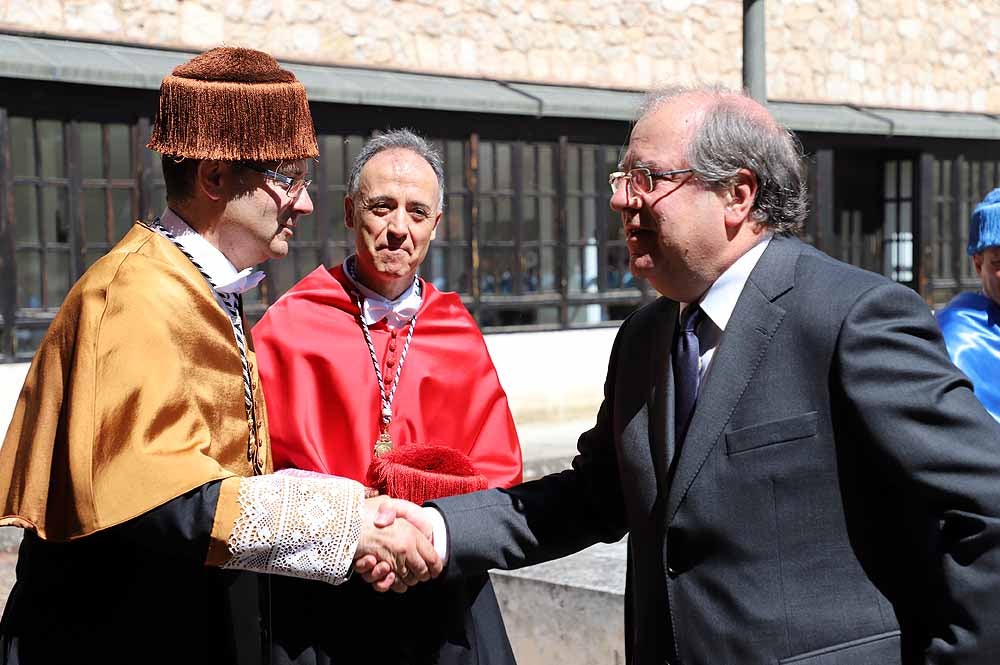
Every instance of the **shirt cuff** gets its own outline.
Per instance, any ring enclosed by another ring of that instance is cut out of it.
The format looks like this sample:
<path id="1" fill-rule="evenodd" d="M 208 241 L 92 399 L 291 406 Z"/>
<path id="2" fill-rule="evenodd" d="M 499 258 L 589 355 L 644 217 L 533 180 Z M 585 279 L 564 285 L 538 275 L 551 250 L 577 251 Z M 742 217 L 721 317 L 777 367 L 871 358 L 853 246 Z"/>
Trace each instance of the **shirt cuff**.
<path id="1" fill-rule="evenodd" d="M 426 515 L 431 523 L 433 531 L 433 545 L 443 564 L 446 564 L 448 556 L 447 530 L 444 518 L 440 511 L 430 505 L 426 510 Z"/>

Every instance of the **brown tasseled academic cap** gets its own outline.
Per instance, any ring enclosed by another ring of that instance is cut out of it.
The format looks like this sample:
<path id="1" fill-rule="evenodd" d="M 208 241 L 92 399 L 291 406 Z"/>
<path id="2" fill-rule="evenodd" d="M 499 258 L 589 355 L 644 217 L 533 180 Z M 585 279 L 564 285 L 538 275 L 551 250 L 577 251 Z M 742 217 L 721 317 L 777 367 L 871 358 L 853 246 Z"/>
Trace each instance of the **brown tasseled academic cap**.
<path id="1" fill-rule="evenodd" d="M 242 48 L 220 47 L 208 51 L 177 67 L 161 83 L 158 109 L 148 147 L 162 154 L 183 158 L 258 161 L 291 160 L 318 157 L 318 148 L 305 90 L 292 73 L 281 68 L 273 57 L 260 51 Z"/>

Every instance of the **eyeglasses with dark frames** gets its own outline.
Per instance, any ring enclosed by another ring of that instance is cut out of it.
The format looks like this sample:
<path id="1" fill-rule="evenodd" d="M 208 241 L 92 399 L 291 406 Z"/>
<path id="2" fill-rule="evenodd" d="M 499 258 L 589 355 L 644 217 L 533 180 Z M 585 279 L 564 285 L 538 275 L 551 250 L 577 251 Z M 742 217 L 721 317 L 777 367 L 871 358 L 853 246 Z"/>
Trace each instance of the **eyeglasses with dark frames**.
<path id="1" fill-rule="evenodd" d="M 294 199 L 313 182 L 312 180 L 304 177 L 296 178 L 247 162 L 240 162 L 240 166 L 259 173 L 279 184 L 284 190 L 290 198 Z"/>
<path id="2" fill-rule="evenodd" d="M 648 193 L 654 189 L 654 181 L 658 179 L 668 179 L 678 175 L 695 172 L 692 168 L 678 169 L 659 172 L 655 172 L 646 167 L 636 167 L 626 171 L 620 171 L 609 173 L 609 183 L 612 193 L 616 193 L 623 183 L 627 183 L 635 192 Z"/>

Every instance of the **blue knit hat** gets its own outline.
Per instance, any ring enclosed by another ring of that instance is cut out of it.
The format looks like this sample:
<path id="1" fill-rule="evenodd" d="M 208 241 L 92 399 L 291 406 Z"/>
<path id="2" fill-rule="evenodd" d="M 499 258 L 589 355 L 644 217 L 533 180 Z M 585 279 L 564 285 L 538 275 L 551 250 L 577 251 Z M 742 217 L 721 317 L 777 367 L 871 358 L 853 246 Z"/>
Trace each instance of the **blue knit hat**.
<path id="1" fill-rule="evenodd" d="M 971 217 L 969 229 L 969 244 L 966 252 L 971 256 L 982 252 L 991 247 L 1000 246 L 1000 187 L 990 192 L 975 208 Z"/>

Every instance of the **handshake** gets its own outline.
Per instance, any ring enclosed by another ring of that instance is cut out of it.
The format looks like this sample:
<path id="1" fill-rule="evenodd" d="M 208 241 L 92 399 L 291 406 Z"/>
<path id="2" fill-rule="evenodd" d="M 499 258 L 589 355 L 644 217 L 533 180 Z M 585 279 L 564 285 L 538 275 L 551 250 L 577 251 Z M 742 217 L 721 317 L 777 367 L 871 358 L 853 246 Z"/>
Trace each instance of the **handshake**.
<path id="1" fill-rule="evenodd" d="M 433 508 L 424 508 L 405 500 L 391 498 L 387 496 L 375 496 L 365 499 L 362 509 L 362 528 L 354 562 L 354 570 L 377 591 L 384 592 L 390 589 L 399 593 L 405 592 L 409 587 L 436 577 L 441 573 L 444 563 L 435 549 L 433 541 Z"/>

